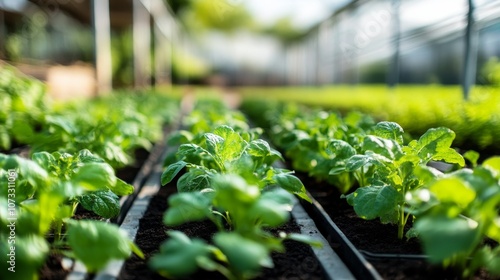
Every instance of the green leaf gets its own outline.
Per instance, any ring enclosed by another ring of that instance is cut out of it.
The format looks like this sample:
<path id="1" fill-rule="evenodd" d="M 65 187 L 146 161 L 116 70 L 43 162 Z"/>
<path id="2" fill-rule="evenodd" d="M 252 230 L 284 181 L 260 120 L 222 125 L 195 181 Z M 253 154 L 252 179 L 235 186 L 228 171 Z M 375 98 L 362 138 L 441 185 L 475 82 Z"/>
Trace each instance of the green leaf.
<path id="1" fill-rule="evenodd" d="M 476 166 L 478 161 L 480 157 L 480 154 L 478 152 L 471 150 L 469 150 L 463 154 L 463 157 L 469 161 L 472 165 L 474 167 Z"/>
<path id="2" fill-rule="evenodd" d="M 311 237 L 306 235 L 302 234 L 291 233 L 286 235 L 286 239 L 288 239 L 304 243 L 319 248 L 323 247 L 323 243 L 322 242 Z"/>
<path id="3" fill-rule="evenodd" d="M 172 181 L 177 174 L 187 165 L 187 162 L 182 161 L 178 161 L 178 162 L 172 164 L 168 166 L 164 172 L 162 173 L 161 180 L 161 184 L 164 185 L 165 185 Z"/>
<path id="4" fill-rule="evenodd" d="M 307 195 L 306 189 L 301 181 L 295 176 L 291 174 L 287 173 L 281 173 L 273 175 L 273 178 L 277 183 L 280 187 L 291 193 L 296 195 L 305 200 L 309 202 L 312 202 L 311 198 Z"/>
<path id="5" fill-rule="evenodd" d="M 400 194 L 391 186 L 386 185 L 384 186 L 371 186 L 358 188 L 352 197 L 353 206 L 356 214 L 362 218 L 369 220 L 374 219 L 378 217 L 382 219 L 382 222 L 397 222 L 397 217 L 398 205 L 402 198 Z"/>
<path id="6" fill-rule="evenodd" d="M 368 135 L 364 138 L 363 145 L 363 151 L 371 151 L 375 153 L 383 156 L 392 160 L 399 158 L 401 156 L 402 152 L 400 145 L 395 141 L 390 139 L 386 139 L 375 136 Z"/>
<path id="7" fill-rule="evenodd" d="M 89 150 L 85 149 L 78 151 L 78 158 L 81 162 L 86 163 L 93 163 L 91 162 L 98 163 L 105 163 L 105 161 L 101 158 L 99 156 L 92 154 Z"/>
<path id="8" fill-rule="evenodd" d="M 113 186 L 108 186 L 111 191 L 115 194 L 119 196 L 123 196 L 132 194 L 134 191 L 134 186 L 130 184 L 127 183 L 121 179 L 117 178 L 116 184 Z"/>
<path id="9" fill-rule="evenodd" d="M 402 127 L 398 124 L 394 122 L 390 122 L 384 121 L 376 124 L 373 131 L 374 135 L 382 138 L 389 139 L 393 140 L 400 144 L 403 144 L 403 139 L 404 131 Z"/>
<path id="10" fill-rule="evenodd" d="M 230 174 L 228 175 L 217 175 L 212 179 L 213 187 L 215 190 L 215 196 L 213 202 L 214 206 L 221 207 L 227 211 L 230 211 L 235 208 L 248 207 L 258 199 L 260 195 L 260 191 L 258 187 L 253 185 L 248 185 L 246 181 L 241 177 L 237 175 Z"/>
<path id="11" fill-rule="evenodd" d="M 82 220 L 78 221 L 72 220 L 68 221 L 69 228 L 67 232 L 67 237 L 68 243 L 71 248 L 74 255 L 77 259 L 83 262 L 89 272 L 95 272 L 105 267 L 110 260 L 120 260 L 128 258 L 132 251 L 130 244 L 130 240 L 124 231 L 120 230 L 116 225 L 98 221 Z"/>
<path id="12" fill-rule="evenodd" d="M 78 198 L 79 201 L 84 208 L 95 213 L 100 216 L 105 218 L 109 218 L 116 217 L 120 213 L 120 209 L 119 198 L 114 193 L 109 190 L 97 190 L 99 191 L 90 192 L 83 195 Z"/>
<path id="13" fill-rule="evenodd" d="M 425 251 L 429 256 L 429 261 L 435 263 L 439 263 L 456 255 L 466 252 L 470 252 L 473 248 L 477 246 L 479 240 L 480 232 L 477 222 L 466 218 L 450 218 L 443 215 L 421 216 L 416 222 L 414 226 L 419 235 L 419 236 L 423 243 Z"/>
<path id="14" fill-rule="evenodd" d="M 189 222 L 197 221 L 205 219 L 211 214 L 210 206 L 210 202 L 206 195 L 202 193 L 198 192 L 188 192 L 184 193 L 178 193 L 171 196 L 168 201 L 169 207 L 165 213 L 163 219 L 164 223 L 169 226 L 175 226 L 183 224 Z"/>
<path id="15" fill-rule="evenodd" d="M 432 159 L 436 155 L 440 153 L 439 157 L 444 160 L 446 160 L 445 156 L 449 154 L 453 159 L 457 156 L 455 155 L 451 155 L 450 148 L 455 137 L 455 133 L 451 130 L 447 128 L 443 127 L 437 128 L 432 128 L 422 135 L 417 142 L 415 148 L 420 158 L 426 161 Z"/>
<path id="16" fill-rule="evenodd" d="M 372 162 L 373 161 L 371 157 L 366 155 L 354 155 L 347 160 L 346 165 L 346 171 L 349 172 L 353 172 L 359 169 Z"/>
<path id="17" fill-rule="evenodd" d="M 38 153 L 33 153 L 32 158 L 32 160 L 36 162 L 39 165 L 46 168 L 47 169 L 52 166 L 56 164 L 56 160 L 54 156 L 47 152 L 36 152 Z"/>
<path id="18" fill-rule="evenodd" d="M 182 144 L 179 148 L 176 154 L 178 158 L 189 163 L 195 164 L 199 164 L 202 156 L 208 156 L 214 160 L 213 155 L 211 154 L 206 150 L 199 146 L 195 144 Z"/>
<path id="19" fill-rule="evenodd" d="M 429 186 L 429 189 L 440 202 L 445 203 L 453 203 L 457 205 L 463 209 L 467 207 L 476 197 L 475 191 L 467 184 L 458 178 L 443 178 L 436 181 Z"/>
<path id="20" fill-rule="evenodd" d="M 243 237 L 237 233 L 219 232 L 214 237 L 214 242 L 219 249 L 226 255 L 232 269 L 237 275 L 241 275 L 245 278 L 256 276 L 260 271 L 262 267 L 266 267 L 270 268 L 274 266 L 268 249 L 263 244 Z"/>
<path id="21" fill-rule="evenodd" d="M 199 262 L 205 262 L 210 259 L 211 251 L 210 247 L 204 240 L 195 238 L 194 239 L 190 239 L 183 233 L 179 231 L 168 231 L 169 239 L 160 246 L 160 253 L 154 256 L 150 259 L 148 264 L 150 268 L 162 275 L 169 278 L 180 278 L 193 273 L 198 269 Z"/>
<path id="22" fill-rule="evenodd" d="M 499 178 L 500 176 L 500 156 L 494 156 L 485 160 L 482 164 L 482 165 L 492 171 L 495 175 L 495 177 Z"/>
<path id="23" fill-rule="evenodd" d="M 232 161 L 238 158 L 245 149 L 247 144 L 238 133 L 234 131 L 231 127 L 223 125 L 223 126 L 218 127 L 214 130 L 214 134 L 218 135 L 224 139 L 224 141 L 221 146 L 218 147 L 218 156 L 225 162 Z"/>
<path id="24" fill-rule="evenodd" d="M 87 190 L 94 190 L 105 189 L 109 186 L 114 186 L 116 183 L 116 179 L 113 168 L 109 164 L 103 163 L 87 163 L 77 169 L 75 174 L 72 178 L 72 181 L 81 186 Z"/>
<path id="25" fill-rule="evenodd" d="M 187 192 L 200 191 L 207 188 L 211 187 L 210 181 L 211 175 L 207 170 L 201 169 L 193 169 L 188 172 L 182 175 L 177 182 L 177 186 L 178 192 Z"/>

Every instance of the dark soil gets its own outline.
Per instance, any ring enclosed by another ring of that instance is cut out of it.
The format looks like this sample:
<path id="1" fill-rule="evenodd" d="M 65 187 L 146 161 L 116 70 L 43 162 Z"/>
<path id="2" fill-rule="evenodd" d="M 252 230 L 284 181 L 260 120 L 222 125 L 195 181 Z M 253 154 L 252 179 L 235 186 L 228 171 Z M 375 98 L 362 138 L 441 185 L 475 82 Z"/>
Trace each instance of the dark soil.
<path id="1" fill-rule="evenodd" d="M 147 263 L 148 259 L 158 251 L 161 244 L 166 238 L 165 231 L 171 229 L 180 230 L 189 236 L 201 238 L 210 241 L 212 236 L 216 231 L 215 226 L 209 222 L 199 222 L 186 224 L 178 227 L 172 228 L 165 226 L 162 222 L 163 213 L 167 208 L 167 197 L 177 191 L 174 185 L 167 185 L 161 189 L 157 195 L 153 197 L 147 210 L 144 216 L 140 221 L 139 230 L 135 242 L 143 251 L 145 255 L 145 261 L 135 256 L 134 256 L 127 261 L 118 279 L 126 280 L 139 279 L 165 279 L 148 268 Z M 259 279 L 324 279 L 322 270 L 310 247 L 298 242 L 292 241 L 285 241 L 286 254 L 273 253 L 272 258 L 275 265 L 274 269 L 264 269 Z M 200 270 L 195 274 L 185 279 L 224 279 L 220 274 L 216 273 Z M 289 232 L 300 232 L 300 227 L 292 221 L 278 230 Z"/>

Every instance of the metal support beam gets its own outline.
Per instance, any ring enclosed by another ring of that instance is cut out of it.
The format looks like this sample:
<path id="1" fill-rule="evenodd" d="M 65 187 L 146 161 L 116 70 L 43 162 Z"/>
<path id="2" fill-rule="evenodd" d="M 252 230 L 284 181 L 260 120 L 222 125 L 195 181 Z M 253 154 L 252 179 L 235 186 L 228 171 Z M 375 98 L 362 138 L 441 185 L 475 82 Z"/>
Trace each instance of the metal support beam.
<path id="1" fill-rule="evenodd" d="M 463 96 L 466 101 L 469 97 L 471 87 L 475 84 L 475 81 L 477 68 L 478 36 L 475 26 L 474 13 L 475 8 L 473 0 L 468 0 L 468 6 L 467 23 L 465 37 L 465 42 L 464 65 L 462 81 Z"/>
<path id="2" fill-rule="evenodd" d="M 133 0 L 133 42 L 134 76 L 134 84 L 136 88 L 145 87 L 151 85 L 150 76 L 152 70 L 151 65 L 151 22 L 150 15 L 146 6 L 144 5 L 149 5 L 149 0 Z"/>
<path id="3" fill-rule="evenodd" d="M 392 0 L 393 18 L 393 53 L 390 66 L 390 70 L 388 74 L 388 84 L 390 88 L 395 87 L 399 83 L 400 73 L 400 41 L 401 37 L 400 16 L 400 12 L 401 0 Z"/>
<path id="4" fill-rule="evenodd" d="M 109 0 L 91 0 L 92 21 L 93 27 L 95 48 L 94 49 L 94 55 L 96 71 L 97 87 L 97 92 L 100 93 L 110 92 L 112 89 L 112 67 L 111 52 L 110 23 Z"/>

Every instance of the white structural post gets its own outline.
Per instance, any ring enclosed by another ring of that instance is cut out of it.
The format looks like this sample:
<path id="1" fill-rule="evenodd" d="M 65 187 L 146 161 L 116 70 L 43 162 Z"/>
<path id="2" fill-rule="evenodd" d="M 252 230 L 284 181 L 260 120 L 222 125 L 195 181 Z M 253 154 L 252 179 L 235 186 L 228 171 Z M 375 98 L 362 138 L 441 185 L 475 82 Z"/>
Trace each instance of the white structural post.
<path id="1" fill-rule="evenodd" d="M 134 73 L 134 84 L 136 88 L 146 87 L 151 84 L 150 78 L 151 70 L 151 32 L 150 15 L 146 6 L 149 5 L 149 0 L 133 0 L 133 51 Z"/>
<path id="2" fill-rule="evenodd" d="M 462 82 L 463 92 L 463 96 L 466 101 L 469 97 L 471 87 L 474 85 L 476 76 L 478 44 L 477 32 L 475 27 L 474 12 L 474 4 L 473 0 L 468 0 L 468 6 L 467 23 L 465 37 L 465 42 L 464 65 Z"/>
<path id="3" fill-rule="evenodd" d="M 111 52 L 110 23 L 109 0 L 92 0 L 91 2 L 92 20 L 94 36 L 94 55 L 96 71 L 97 91 L 99 93 L 111 92 L 112 88 L 112 67 Z"/>

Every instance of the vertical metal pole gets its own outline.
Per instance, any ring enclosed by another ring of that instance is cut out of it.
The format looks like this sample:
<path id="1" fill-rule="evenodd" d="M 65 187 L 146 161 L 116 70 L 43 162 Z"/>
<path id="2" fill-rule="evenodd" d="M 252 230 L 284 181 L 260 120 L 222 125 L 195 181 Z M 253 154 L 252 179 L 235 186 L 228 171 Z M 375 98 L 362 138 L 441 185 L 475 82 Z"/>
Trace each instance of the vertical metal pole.
<path id="1" fill-rule="evenodd" d="M 464 65 L 462 81 L 463 96 L 466 101 L 469 97 L 471 87 L 475 84 L 475 79 L 477 68 L 477 47 L 478 49 L 477 34 L 475 27 L 474 12 L 475 9 L 473 0 L 468 0 L 468 6 L 467 23 L 465 37 L 465 42 Z"/>
<path id="2" fill-rule="evenodd" d="M 134 84 L 137 89 L 145 86 L 150 85 L 151 59 L 150 55 L 151 47 L 151 35 L 150 16 L 148 11 L 144 5 L 149 5 L 149 0 L 133 0 L 133 30 L 134 76 Z"/>
<path id="3" fill-rule="evenodd" d="M 5 48 L 7 36 L 6 33 L 5 23 L 4 14 L 3 10 L 0 9 L 0 59 L 5 59 L 6 57 L 6 52 Z M 0 2 L 3 6 L 3 0 L 0 0 Z"/>
<path id="4" fill-rule="evenodd" d="M 400 12 L 401 0 L 392 0 L 393 18 L 393 54 L 388 79 L 388 83 L 389 87 L 393 88 L 399 83 L 400 73 L 400 41 L 401 37 L 400 18 Z"/>
<path id="5" fill-rule="evenodd" d="M 96 71 L 97 87 L 97 93 L 111 92 L 112 88 L 112 72 L 111 49 L 110 26 L 109 0 L 92 0 L 91 2 L 93 31 L 94 33 L 94 45 L 95 43 L 94 55 Z"/>

